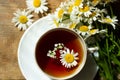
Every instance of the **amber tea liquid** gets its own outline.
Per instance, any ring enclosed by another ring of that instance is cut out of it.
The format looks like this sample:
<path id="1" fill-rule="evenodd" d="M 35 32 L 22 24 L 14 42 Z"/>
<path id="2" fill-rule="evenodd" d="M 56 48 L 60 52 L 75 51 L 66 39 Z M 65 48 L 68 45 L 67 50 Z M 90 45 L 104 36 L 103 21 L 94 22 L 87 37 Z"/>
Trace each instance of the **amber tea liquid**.
<path id="1" fill-rule="evenodd" d="M 75 72 L 75 71 L 81 63 L 83 58 L 83 49 L 82 44 L 79 38 L 79 36 L 67 29 L 57 28 L 59 29 L 54 29 L 50 31 L 49 31 L 42 36 L 39 40 L 36 47 L 36 51 L 35 54 L 37 63 L 39 66 L 43 71 L 44 72 L 49 75 L 51 76 L 60 78 L 61 77 L 65 77 L 70 75 Z M 49 50 L 53 50 L 54 47 L 55 46 L 53 45 L 57 43 L 62 43 L 68 48 L 71 50 L 72 50 L 73 48 L 74 52 L 78 52 L 79 53 L 78 58 L 80 59 L 76 62 L 78 62 L 78 65 L 74 67 L 69 69 L 63 66 L 59 60 L 55 59 L 53 59 L 47 56 L 48 49 Z"/>

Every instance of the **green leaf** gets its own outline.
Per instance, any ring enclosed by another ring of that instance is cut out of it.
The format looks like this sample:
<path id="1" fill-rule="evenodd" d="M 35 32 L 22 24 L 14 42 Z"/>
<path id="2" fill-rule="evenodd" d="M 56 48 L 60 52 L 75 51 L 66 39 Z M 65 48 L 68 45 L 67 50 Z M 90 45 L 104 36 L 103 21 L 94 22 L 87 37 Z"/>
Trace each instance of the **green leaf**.
<path id="1" fill-rule="evenodd" d="M 105 75 L 106 80 L 113 80 L 113 77 L 111 73 L 112 70 L 111 70 L 109 65 L 107 61 L 106 60 L 105 58 L 102 63 L 99 65 L 102 67 L 104 75 Z"/>
<path id="2" fill-rule="evenodd" d="M 120 51 L 119 49 L 117 56 L 120 56 Z"/>
<path id="3" fill-rule="evenodd" d="M 70 15 L 68 14 L 64 14 L 62 20 L 62 22 L 68 22 L 70 18 Z"/>
<path id="4" fill-rule="evenodd" d="M 120 62 L 114 54 L 113 53 L 111 58 L 114 63 L 115 64 L 119 66 L 120 68 Z"/>

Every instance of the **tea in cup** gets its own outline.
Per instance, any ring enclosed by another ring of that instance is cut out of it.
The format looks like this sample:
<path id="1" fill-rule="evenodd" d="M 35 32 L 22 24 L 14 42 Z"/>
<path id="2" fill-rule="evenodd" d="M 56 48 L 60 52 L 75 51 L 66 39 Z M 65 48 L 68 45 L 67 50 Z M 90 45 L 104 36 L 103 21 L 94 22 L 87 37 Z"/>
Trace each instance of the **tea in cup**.
<path id="1" fill-rule="evenodd" d="M 59 79 L 59 80 L 63 79 L 67 79 L 71 78 L 80 72 L 83 68 L 85 64 L 87 56 L 87 50 L 85 42 L 81 36 L 74 31 L 66 28 L 53 28 L 55 29 L 51 29 L 43 34 L 44 35 L 40 36 L 39 40 L 36 46 L 35 56 L 36 62 L 39 68 L 40 69 L 48 76 L 53 79 Z"/>

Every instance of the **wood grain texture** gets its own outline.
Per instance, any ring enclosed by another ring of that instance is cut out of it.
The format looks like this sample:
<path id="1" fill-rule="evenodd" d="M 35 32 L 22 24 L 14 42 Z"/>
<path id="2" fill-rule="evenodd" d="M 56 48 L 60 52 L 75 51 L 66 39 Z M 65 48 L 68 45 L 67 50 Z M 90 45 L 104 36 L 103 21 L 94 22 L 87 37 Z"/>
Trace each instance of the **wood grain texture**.
<path id="1" fill-rule="evenodd" d="M 25 31 L 19 31 L 14 25 L 11 21 L 13 17 L 13 13 L 18 9 L 24 9 L 28 7 L 26 7 L 26 3 L 25 1 L 27 0 L 0 0 L 0 80 L 10 80 L 12 79 L 17 80 L 22 79 L 24 80 L 24 78 L 19 68 L 18 63 L 17 57 L 17 53 L 19 42 L 24 32 Z M 61 2 L 66 1 L 64 0 L 48 0 L 49 13 L 50 13 L 54 12 L 57 7 L 58 7 Z M 42 17 L 36 14 L 33 14 L 34 16 L 34 20 L 40 19 Z"/>

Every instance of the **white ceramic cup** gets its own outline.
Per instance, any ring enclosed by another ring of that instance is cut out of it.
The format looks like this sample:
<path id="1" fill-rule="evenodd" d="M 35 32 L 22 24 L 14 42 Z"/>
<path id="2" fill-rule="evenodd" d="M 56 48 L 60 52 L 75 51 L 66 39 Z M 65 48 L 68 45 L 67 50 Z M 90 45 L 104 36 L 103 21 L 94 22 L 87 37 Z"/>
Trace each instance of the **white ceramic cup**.
<path id="1" fill-rule="evenodd" d="M 43 71 L 46 75 L 52 79 L 58 80 L 62 80 L 71 78 L 78 74 L 83 68 L 86 62 L 87 54 L 87 48 L 85 42 L 81 36 L 79 34 L 72 30 L 65 28 L 55 28 L 51 29 L 46 32 L 41 36 L 40 37 L 39 39 L 42 39 L 46 33 L 48 36 L 50 31 L 51 32 L 57 30 L 62 30 L 70 33 L 73 34 L 73 35 L 78 37 L 80 41 L 81 44 L 79 45 L 82 45 L 83 53 L 82 52 L 83 56 L 82 61 L 81 62 L 73 73 L 67 76 L 63 77 L 55 77 L 54 75 L 50 75 Z M 39 67 L 37 60 L 36 60 L 36 64 L 37 64 L 40 70 L 42 70 L 41 67 Z M 36 59 L 36 55 L 35 58 Z M 64 36 L 64 35 L 63 34 L 63 36 Z M 35 52 L 35 54 L 36 54 L 36 53 Z"/>

